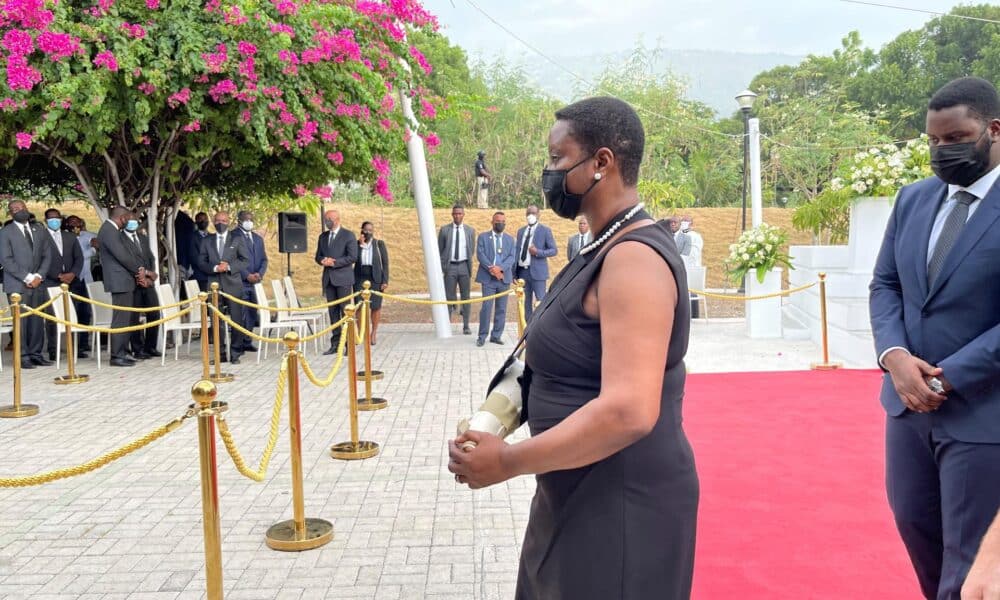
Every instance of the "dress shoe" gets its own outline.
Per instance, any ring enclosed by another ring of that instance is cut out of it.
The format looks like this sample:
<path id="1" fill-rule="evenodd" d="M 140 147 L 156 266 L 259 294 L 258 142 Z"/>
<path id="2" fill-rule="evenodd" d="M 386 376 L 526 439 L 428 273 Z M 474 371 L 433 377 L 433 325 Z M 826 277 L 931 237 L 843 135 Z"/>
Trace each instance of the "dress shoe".
<path id="1" fill-rule="evenodd" d="M 258 352 L 258 348 L 251 344 L 249 345 L 245 345 L 242 349 L 243 352 Z"/>
<path id="2" fill-rule="evenodd" d="M 240 355 L 236 354 L 234 354 L 230 356 L 230 361 L 229 359 L 230 364 L 239 364 L 240 362 Z"/>
<path id="3" fill-rule="evenodd" d="M 54 362 L 55 362 L 56 358 L 56 356 L 54 352 L 49 352 L 48 355 L 48 360 Z"/>
<path id="4" fill-rule="evenodd" d="M 482 339 L 478 339 L 476 343 L 477 347 L 481 347 L 484 346 L 485 342 L 486 341 Z"/>
<path id="5" fill-rule="evenodd" d="M 110 365 L 114 367 L 130 367 L 135 366 L 135 362 L 119 358 L 114 358 L 110 360 Z"/>
<path id="6" fill-rule="evenodd" d="M 494 344 L 503 345 L 506 343 L 501 339 L 497 338 L 491 338 L 489 341 Z"/>
<path id="7" fill-rule="evenodd" d="M 45 358 L 38 356 L 40 357 L 31 357 L 29 360 L 37 366 L 49 366 L 55 363 L 54 361 L 46 360 Z"/>
<path id="8" fill-rule="evenodd" d="M 34 364 L 29 360 L 25 360 L 21 362 L 21 369 L 33 369 L 35 368 L 35 364 Z"/>
<path id="9" fill-rule="evenodd" d="M 337 353 L 338 351 L 336 346 L 331 346 L 330 348 L 323 352 L 323 355 L 332 355 Z"/>
<path id="10" fill-rule="evenodd" d="M 88 352 L 84 351 L 80 350 L 82 351 L 78 351 L 76 355 L 78 359 L 84 359 L 89 358 L 89 356 Z"/>
<path id="11" fill-rule="evenodd" d="M 150 359 L 152 357 L 144 351 L 140 351 L 138 352 L 133 352 L 132 355 L 135 360 L 142 361 Z"/>
<path id="12" fill-rule="evenodd" d="M 155 350 L 148 350 L 144 353 L 151 357 L 157 358 L 162 357 L 162 353 L 157 350 L 153 349 Z"/>
<path id="13" fill-rule="evenodd" d="M 466 327 L 463 328 L 463 334 L 466 335 L 471 335 L 471 333 L 472 333 L 470 328 L 466 326 Z"/>

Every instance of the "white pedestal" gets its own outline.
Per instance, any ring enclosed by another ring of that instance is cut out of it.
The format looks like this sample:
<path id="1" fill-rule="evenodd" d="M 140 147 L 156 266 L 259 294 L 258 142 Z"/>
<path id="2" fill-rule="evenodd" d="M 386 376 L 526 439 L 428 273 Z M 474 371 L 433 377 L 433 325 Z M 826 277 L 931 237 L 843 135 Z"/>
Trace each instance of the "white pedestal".
<path id="1" fill-rule="evenodd" d="M 852 204 L 850 215 L 850 224 L 848 249 L 849 253 L 849 271 L 871 275 L 882 243 L 886 226 L 892 210 L 893 198 L 889 197 L 866 197 L 856 199 Z"/>
<path id="2" fill-rule="evenodd" d="M 757 339 L 782 337 L 782 298 L 779 296 L 767 299 L 746 301 L 746 320 L 748 337 Z M 745 287 L 747 296 L 756 296 L 776 293 L 781 291 L 782 277 L 782 269 L 777 268 L 770 271 L 766 276 L 763 283 L 758 282 L 755 270 L 748 273 L 745 280 Z"/>

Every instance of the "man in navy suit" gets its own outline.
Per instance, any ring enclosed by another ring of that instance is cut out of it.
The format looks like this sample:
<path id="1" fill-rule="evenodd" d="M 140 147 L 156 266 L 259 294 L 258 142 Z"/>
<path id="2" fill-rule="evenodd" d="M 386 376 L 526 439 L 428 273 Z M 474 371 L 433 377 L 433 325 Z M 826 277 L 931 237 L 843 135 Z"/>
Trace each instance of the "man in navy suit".
<path id="1" fill-rule="evenodd" d="M 243 282 L 243 293 L 242 298 L 248 302 L 257 303 L 254 285 L 262 282 L 268 266 L 268 261 L 263 238 L 258 234 L 254 232 L 253 214 L 249 211 L 243 210 L 238 213 L 237 218 L 239 227 L 234 230 L 234 235 L 242 235 L 249 255 L 249 262 L 246 269 L 241 274 Z M 259 317 L 257 309 L 243 307 L 243 326 L 251 332 L 259 324 Z M 253 346 L 252 341 L 248 337 L 242 350 L 248 352 L 256 352 L 257 348 Z"/>
<path id="2" fill-rule="evenodd" d="M 479 264 L 475 280 L 482 285 L 482 293 L 484 297 L 507 291 L 513 279 L 513 272 L 516 259 L 514 238 L 508 234 L 503 233 L 505 226 L 505 216 L 503 212 L 496 212 L 492 219 L 492 231 L 480 234 L 477 243 L 477 257 Z M 483 302 L 479 317 L 479 326 L 477 346 L 483 346 L 489 333 L 490 342 L 503 345 L 502 336 L 505 324 L 507 304 L 507 295 L 496 299 Z M 490 333 L 490 317 L 493 311 L 493 327 Z"/>
<path id="3" fill-rule="evenodd" d="M 351 231 L 341 227 L 340 213 L 334 209 L 324 212 L 324 224 L 327 230 L 319 236 L 315 258 L 316 263 L 323 266 L 322 283 L 325 299 L 329 302 L 343 298 L 353 293 L 354 277 L 354 264 L 358 261 L 359 249 L 357 239 Z M 344 303 L 328 307 L 331 325 L 342 319 Z M 331 335 L 331 345 L 324 355 L 336 354 L 342 330 L 336 328 Z"/>
<path id="4" fill-rule="evenodd" d="M 535 300 L 541 301 L 545 295 L 549 271 L 547 259 L 557 254 L 558 250 L 551 229 L 539 222 L 539 208 L 534 204 L 527 206 L 526 213 L 527 225 L 519 229 L 517 233 L 517 265 L 515 276 L 525 281 L 525 319 L 530 320 Z"/>
<path id="5" fill-rule="evenodd" d="M 926 598 L 957 599 L 978 545 L 1000 503 L 1000 259 L 1000 188 L 995 184 L 1000 173 L 1000 99 L 993 85 L 979 78 L 963 78 L 943 86 L 930 101 L 926 119 L 934 176 L 900 189 L 888 224 L 870 288 L 870 314 L 876 349 L 885 374 L 880 399 L 886 413 L 886 478 L 889 504 Z"/>

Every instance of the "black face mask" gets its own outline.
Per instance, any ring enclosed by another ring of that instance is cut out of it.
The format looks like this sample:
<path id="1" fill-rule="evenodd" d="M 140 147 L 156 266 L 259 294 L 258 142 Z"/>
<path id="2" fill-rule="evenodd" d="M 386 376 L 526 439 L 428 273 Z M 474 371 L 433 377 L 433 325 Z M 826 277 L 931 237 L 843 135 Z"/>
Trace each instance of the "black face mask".
<path id="1" fill-rule="evenodd" d="M 362 238 L 365 242 L 370 241 L 373 236 L 373 233 L 367 232 L 362 232 Z"/>
<path id="2" fill-rule="evenodd" d="M 505 228 L 505 223 L 494 223 L 492 228 L 494 232 L 499 234 L 503 232 Z"/>
<path id="3" fill-rule="evenodd" d="M 206 231 L 209 225 L 208 221 L 198 221 L 197 223 L 196 221 L 196 226 L 199 231 Z"/>
<path id="4" fill-rule="evenodd" d="M 575 164 L 568 169 L 560 170 L 543 169 L 541 180 L 542 191 L 547 203 L 559 217 L 570 219 L 575 219 L 579 214 L 584 197 L 601 181 L 597 178 L 583 194 L 575 194 L 567 191 L 565 181 L 568 173 L 593 157 L 591 155 Z"/>
<path id="5" fill-rule="evenodd" d="M 224 223 L 216 223 L 215 225 L 215 229 L 218 234 L 225 234 L 228 228 L 228 224 Z"/>
<path id="6" fill-rule="evenodd" d="M 22 224 L 28 223 L 31 217 L 30 213 L 26 210 L 22 210 L 13 214 L 12 217 L 15 222 Z"/>
<path id="7" fill-rule="evenodd" d="M 990 150 L 993 142 L 987 135 L 988 129 L 974 142 L 935 146 L 930 149 L 932 171 L 945 183 L 966 187 L 978 180 L 989 171 L 990 157 Z M 988 142 L 984 149 L 980 147 L 979 142 L 986 135 Z"/>

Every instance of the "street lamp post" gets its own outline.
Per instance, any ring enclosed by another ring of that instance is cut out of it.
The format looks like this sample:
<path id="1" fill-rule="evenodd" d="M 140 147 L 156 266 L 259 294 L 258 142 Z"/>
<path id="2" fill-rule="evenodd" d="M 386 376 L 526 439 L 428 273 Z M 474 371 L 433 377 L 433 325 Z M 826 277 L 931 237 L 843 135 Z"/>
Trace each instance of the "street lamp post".
<path id="1" fill-rule="evenodd" d="M 748 89 L 735 96 L 743 117 L 744 126 L 743 147 L 742 199 L 742 212 L 741 231 L 746 231 L 746 225 L 747 199 L 748 192 L 749 150 L 749 124 L 750 114 L 757 94 Z"/>

